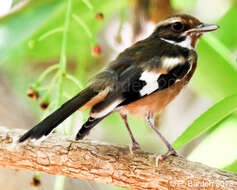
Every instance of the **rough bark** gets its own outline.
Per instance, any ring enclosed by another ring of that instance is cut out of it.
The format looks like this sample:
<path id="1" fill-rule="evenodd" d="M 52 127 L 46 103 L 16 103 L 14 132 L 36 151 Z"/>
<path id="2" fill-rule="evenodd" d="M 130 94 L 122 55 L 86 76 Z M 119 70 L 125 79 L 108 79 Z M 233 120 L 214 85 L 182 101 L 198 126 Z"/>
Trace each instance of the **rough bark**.
<path id="1" fill-rule="evenodd" d="M 205 166 L 199 163 L 187 161 L 184 158 L 171 156 L 164 161 L 160 161 L 157 167 L 155 161 L 156 155 L 154 154 L 141 151 L 130 154 L 127 147 L 86 140 L 78 142 L 73 141 L 71 137 L 65 137 L 55 134 L 40 143 L 31 141 L 18 145 L 17 140 L 24 130 L 9 130 L 6 128 L 0 128 L 0 166 L 9 168 L 20 169 L 43 172 L 54 175 L 58 174 L 70 177 L 94 181 L 132 189 L 160 189 L 158 190 L 175 189 L 181 190 L 186 189 L 199 189 L 232 190 L 237 189 L 237 174 L 219 170 Z"/>

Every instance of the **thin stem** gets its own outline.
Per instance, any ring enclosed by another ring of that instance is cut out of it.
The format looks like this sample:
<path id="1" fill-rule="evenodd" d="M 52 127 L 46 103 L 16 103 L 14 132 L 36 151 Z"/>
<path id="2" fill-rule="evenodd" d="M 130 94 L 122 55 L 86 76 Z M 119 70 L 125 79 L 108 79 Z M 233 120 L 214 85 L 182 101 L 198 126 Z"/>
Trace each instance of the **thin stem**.
<path id="1" fill-rule="evenodd" d="M 48 74 L 54 70 L 55 70 L 59 68 L 59 67 L 58 63 L 57 65 L 54 65 L 47 68 L 40 76 L 38 80 L 34 83 L 32 87 L 33 87 L 34 90 L 39 91 L 39 89 L 41 85 L 41 83 Z"/>
<path id="2" fill-rule="evenodd" d="M 125 20 L 125 9 L 122 9 L 120 13 L 120 21 L 118 33 L 117 35 L 121 35 L 121 34 Z"/>
<path id="3" fill-rule="evenodd" d="M 58 107 L 60 106 L 62 101 L 63 85 L 63 79 L 65 75 L 66 69 L 66 54 L 67 40 L 67 36 L 69 28 L 71 14 L 72 4 L 71 0 L 68 0 L 68 6 L 67 8 L 65 22 L 63 35 L 62 40 L 62 45 L 60 59 L 59 65 L 60 69 L 60 75 L 59 82 L 58 95 L 57 102 L 56 106 Z"/>
<path id="4" fill-rule="evenodd" d="M 93 39 L 93 36 L 90 30 L 80 17 L 75 14 L 73 14 L 72 17 L 75 21 L 79 23 L 82 28 L 84 29 L 87 34 L 89 38 Z"/>
<path id="5" fill-rule="evenodd" d="M 72 9 L 72 0 L 68 0 L 68 4 L 66 12 L 66 16 L 65 20 L 64 29 L 62 40 L 62 45 L 60 59 L 59 65 L 60 69 L 60 76 L 59 81 L 58 94 L 56 106 L 58 107 L 61 105 L 63 92 L 63 79 L 65 75 L 66 71 L 66 52 L 67 42 L 67 38 L 70 22 L 71 15 Z M 56 176 L 54 190 L 62 190 L 64 189 L 65 177 L 63 176 Z M 57 132 L 59 132 L 58 130 Z"/>
<path id="6" fill-rule="evenodd" d="M 75 121 L 75 115 L 74 113 L 71 117 L 70 123 L 63 128 L 64 130 L 64 134 L 68 136 L 71 135 L 72 135 Z M 71 99 L 72 98 L 71 95 L 67 94 L 69 93 L 64 92 L 63 95 L 66 99 Z"/>
<path id="7" fill-rule="evenodd" d="M 46 86 L 42 86 L 38 88 L 38 91 L 44 91 L 48 90 L 48 85 Z"/>
<path id="8" fill-rule="evenodd" d="M 70 122 L 67 127 L 64 128 L 64 132 L 67 136 L 71 136 L 72 135 L 75 122 L 75 115 L 74 113 L 71 117 Z"/>
<path id="9" fill-rule="evenodd" d="M 79 88 L 80 89 L 84 88 L 83 87 L 82 83 L 75 77 L 73 75 L 67 74 L 66 73 L 66 78 L 70 80 L 76 84 Z"/>
<path id="10" fill-rule="evenodd" d="M 57 72 L 52 79 L 48 88 L 48 92 L 50 92 L 56 84 L 56 80 L 59 78 L 60 74 L 61 73 Z"/>
<path id="11" fill-rule="evenodd" d="M 89 0 L 82 0 L 82 2 L 84 2 L 88 8 L 92 11 L 94 8 L 92 4 L 91 4 Z"/>
<path id="12" fill-rule="evenodd" d="M 60 32 L 64 32 L 64 27 L 58 27 L 56 28 L 51 30 L 45 33 L 39 37 L 37 41 L 41 41 L 50 36 L 56 33 Z"/>
<path id="13" fill-rule="evenodd" d="M 47 68 L 40 76 L 37 82 L 40 82 L 41 83 L 48 74 L 53 71 L 59 68 L 59 65 L 57 64 L 55 65 L 53 65 Z"/>
<path id="14" fill-rule="evenodd" d="M 65 178 L 65 176 L 63 176 L 57 175 L 55 181 L 55 183 L 54 190 L 64 190 Z"/>
<path id="15" fill-rule="evenodd" d="M 41 180 L 41 177 L 39 172 L 36 172 L 34 177 L 39 181 Z"/>

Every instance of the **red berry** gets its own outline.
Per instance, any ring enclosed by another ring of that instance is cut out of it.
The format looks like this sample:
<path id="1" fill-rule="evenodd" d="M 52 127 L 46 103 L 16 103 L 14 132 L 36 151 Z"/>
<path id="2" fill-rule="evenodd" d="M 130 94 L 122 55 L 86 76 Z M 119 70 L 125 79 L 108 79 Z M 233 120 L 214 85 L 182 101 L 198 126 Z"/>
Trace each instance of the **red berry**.
<path id="1" fill-rule="evenodd" d="M 97 44 L 97 46 L 96 44 L 92 50 L 92 54 L 95 56 L 99 56 L 100 55 L 102 51 L 101 46 Z"/>
<path id="2" fill-rule="evenodd" d="M 27 91 L 27 96 L 35 100 L 36 100 L 40 97 L 39 96 L 38 92 L 33 89 L 32 86 L 30 86 L 28 92 Z"/>
<path id="3" fill-rule="evenodd" d="M 104 20 L 104 16 L 103 13 L 100 12 L 96 14 L 96 19 L 100 21 L 103 21 Z"/>
<path id="4" fill-rule="evenodd" d="M 39 179 L 36 178 L 38 177 L 33 177 L 32 182 L 31 181 L 32 186 L 37 187 L 38 187 L 42 184 L 41 183 Z"/>
<path id="5" fill-rule="evenodd" d="M 49 104 L 49 102 L 40 102 L 40 107 L 44 110 L 48 108 Z"/>

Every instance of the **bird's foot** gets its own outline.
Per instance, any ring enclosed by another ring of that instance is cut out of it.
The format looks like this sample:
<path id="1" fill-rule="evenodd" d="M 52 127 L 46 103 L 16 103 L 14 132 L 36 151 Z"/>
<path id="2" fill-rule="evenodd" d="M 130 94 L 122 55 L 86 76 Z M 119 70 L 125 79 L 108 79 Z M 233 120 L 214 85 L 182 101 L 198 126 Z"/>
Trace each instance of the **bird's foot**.
<path id="1" fill-rule="evenodd" d="M 129 145 L 130 154 L 131 153 L 132 155 L 135 151 L 142 150 L 142 149 L 139 143 L 135 141 L 133 142 Z"/>
<path id="2" fill-rule="evenodd" d="M 159 166 L 159 162 L 164 160 L 168 157 L 172 155 L 173 156 L 178 156 L 176 157 L 180 156 L 173 148 L 171 151 L 170 149 L 167 153 L 163 154 L 158 154 L 160 155 L 156 156 L 156 160 L 155 160 L 157 168 Z"/>

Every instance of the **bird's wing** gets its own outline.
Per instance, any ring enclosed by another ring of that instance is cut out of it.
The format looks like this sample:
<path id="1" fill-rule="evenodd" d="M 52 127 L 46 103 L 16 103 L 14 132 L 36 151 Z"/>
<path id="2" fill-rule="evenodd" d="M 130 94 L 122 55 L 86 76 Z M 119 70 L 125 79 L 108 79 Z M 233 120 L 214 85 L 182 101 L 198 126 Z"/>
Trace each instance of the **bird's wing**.
<path id="1" fill-rule="evenodd" d="M 124 101 L 118 106 L 126 105 L 144 97 L 145 97 L 155 92 L 163 90 L 169 87 L 174 84 L 174 83 L 183 79 L 190 70 L 191 68 L 190 64 L 187 62 L 183 63 L 181 63 L 173 68 L 169 70 L 170 69 L 161 69 L 151 70 L 137 69 L 139 70 L 135 77 L 132 79 L 127 78 L 129 75 L 129 73 L 123 73 L 121 76 L 121 80 L 126 82 L 124 86 L 128 86 L 128 88 L 123 90 L 121 90 Z M 126 78 L 128 79 L 126 81 L 125 78 Z"/>
<path id="2" fill-rule="evenodd" d="M 119 72 L 115 69 L 113 69 L 117 67 L 108 67 L 112 72 L 116 73 L 116 79 L 113 87 L 104 100 L 94 106 L 92 110 L 92 117 L 96 118 L 101 117 L 108 114 L 113 112 L 116 108 L 121 106 L 126 105 L 146 96 L 151 94 L 159 90 L 162 90 L 167 88 L 174 84 L 177 81 L 181 80 L 190 70 L 190 65 L 187 61 L 179 64 L 171 69 L 159 69 L 161 68 L 150 70 L 145 70 L 141 63 L 140 65 L 136 64 L 137 63 L 131 64 L 123 64 L 123 69 L 119 68 Z"/>

